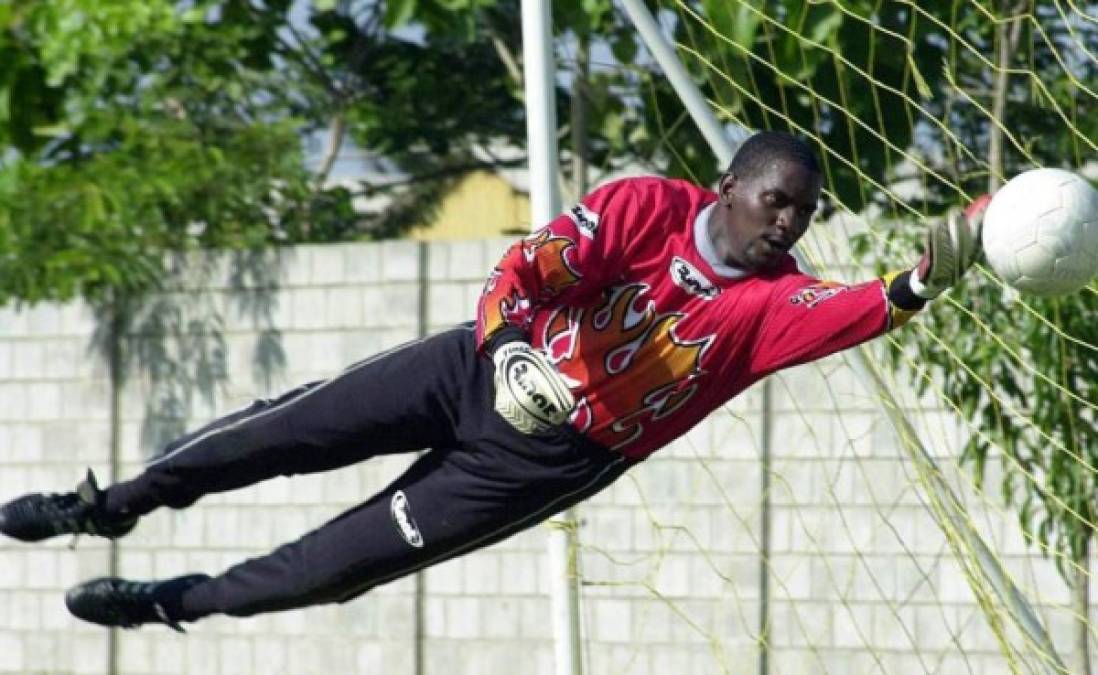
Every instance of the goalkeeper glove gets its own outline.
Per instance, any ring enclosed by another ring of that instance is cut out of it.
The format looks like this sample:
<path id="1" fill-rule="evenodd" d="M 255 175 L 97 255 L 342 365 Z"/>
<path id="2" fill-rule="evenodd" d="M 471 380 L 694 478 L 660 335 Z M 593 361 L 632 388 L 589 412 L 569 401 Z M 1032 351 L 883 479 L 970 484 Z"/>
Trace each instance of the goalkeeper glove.
<path id="1" fill-rule="evenodd" d="M 929 225 L 924 254 L 910 276 L 910 285 L 913 292 L 923 299 L 933 299 L 958 282 L 977 257 L 980 247 L 979 243 L 983 216 L 991 197 L 986 194 L 979 197 L 963 210 L 951 209 L 944 219 L 934 221 Z"/>
<path id="2" fill-rule="evenodd" d="M 564 379 L 546 357 L 522 340 L 505 343 L 493 352 L 495 368 L 495 409 L 506 421 L 523 434 L 532 435 L 544 434 L 565 422 L 575 405 L 575 400 Z"/>

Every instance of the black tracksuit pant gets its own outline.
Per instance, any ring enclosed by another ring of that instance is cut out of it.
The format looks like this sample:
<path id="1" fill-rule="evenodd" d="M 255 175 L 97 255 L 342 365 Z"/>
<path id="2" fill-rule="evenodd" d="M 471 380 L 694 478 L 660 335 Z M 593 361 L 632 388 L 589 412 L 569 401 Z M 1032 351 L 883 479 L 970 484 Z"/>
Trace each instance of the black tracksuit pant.
<path id="1" fill-rule="evenodd" d="M 314 531 L 261 557 L 247 560 L 185 592 L 177 619 L 193 620 L 215 613 L 243 616 L 322 603 L 347 601 L 375 586 L 452 557 L 499 541 L 599 491 L 620 476 L 632 462 L 564 427 L 544 437 L 526 437 L 509 426 L 493 409 L 492 361 L 476 352 L 472 326 L 464 326 L 396 348 L 354 365 L 331 380 L 305 385 L 273 400 L 259 401 L 174 442 L 137 477 L 107 489 L 107 510 L 144 515 L 160 506 L 184 508 L 204 495 L 246 486 L 273 477 L 336 469 L 378 455 L 432 448 L 386 489 Z"/>

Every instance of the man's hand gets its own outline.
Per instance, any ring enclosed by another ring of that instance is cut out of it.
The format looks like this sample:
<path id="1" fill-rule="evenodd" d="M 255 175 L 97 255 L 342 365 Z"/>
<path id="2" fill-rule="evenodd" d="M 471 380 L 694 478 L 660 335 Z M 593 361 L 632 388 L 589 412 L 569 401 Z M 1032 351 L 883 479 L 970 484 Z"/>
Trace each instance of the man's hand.
<path id="1" fill-rule="evenodd" d="M 944 219 L 933 221 L 929 227 L 923 256 L 913 271 L 910 282 L 913 293 L 925 299 L 933 299 L 958 282 L 978 255 L 981 228 L 983 215 L 991 199 L 990 195 L 985 194 L 980 196 L 962 211 L 953 208 Z"/>
<path id="2" fill-rule="evenodd" d="M 521 433 L 529 435 L 543 434 L 566 421 L 575 405 L 575 400 L 563 378 L 545 356 L 523 341 L 512 341 L 501 346 L 492 354 L 495 365 L 495 410 Z"/>

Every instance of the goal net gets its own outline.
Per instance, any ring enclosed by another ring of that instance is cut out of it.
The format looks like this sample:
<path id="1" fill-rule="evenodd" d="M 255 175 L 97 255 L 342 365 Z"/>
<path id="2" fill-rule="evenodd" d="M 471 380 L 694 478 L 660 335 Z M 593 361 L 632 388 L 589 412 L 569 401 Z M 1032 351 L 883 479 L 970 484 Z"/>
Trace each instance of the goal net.
<path id="1" fill-rule="evenodd" d="M 1088 653 L 1096 638 L 1090 616 L 1090 555 L 1098 458 L 1098 288 L 1094 283 L 1076 294 L 1047 300 L 1017 294 L 979 264 L 963 285 L 937 301 L 909 326 L 870 346 L 861 356 L 841 355 L 777 375 L 732 402 L 581 511 L 579 530 L 587 672 L 601 673 L 663 672 L 689 664 L 690 673 L 1090 673 Z M 1021 169 L 1057 165 L 1094 178 L 1098 153 L 1098 5 L 1073 2 L 984 2 L 663 0 L 655 14 L 721 122 L 730 128 L 790 130 L 811 140 L 824 164 L 826 208 L 801 249 L 821 277 L 853 282 L 912 263 L 926 220 L 994 188 Z M 683 146 L 671 140 L 682 119 L 668 118 L 664 153 L 672 168 Z"/>

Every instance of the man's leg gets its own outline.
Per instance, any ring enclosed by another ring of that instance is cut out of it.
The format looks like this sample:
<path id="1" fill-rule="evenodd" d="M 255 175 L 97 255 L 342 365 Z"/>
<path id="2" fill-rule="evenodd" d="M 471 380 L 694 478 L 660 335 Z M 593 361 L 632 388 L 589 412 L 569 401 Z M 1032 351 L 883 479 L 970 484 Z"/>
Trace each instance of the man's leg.
<path id="1" fill-rule="evenodd" d="M 28 495 L 0 507 L 0 532 L 29 542 L 58 534 L 82 532 L 119 536 L 130 530 L 135 519 L 161 506 L 184 508 L 206 494 L 234 489 L 276 476 L 328 470 L 373 456 L 453 443 L 458 392 L 478 365 L 470 329 L 463 327 L 402 346 L 356 364 L 330 380 L 300 387 L 277 399 L 259 402 L 221 419 L 171 444 L 163 456 L 150 462 L 139 476 L 100 491 L 92 483 L 85 499 L 77 493 Z M 128 526 L 112 530 L 103 526 L 117 523 Z"/>
<path id="2" fill-rule="evenodd" d="M 153 589 L 146 597 L 141 616 L 157 616 L 148 603 L 155 599 L 166 622 L 193 621 L 212 614 L 243 616 L 352 599 L 369 589 L 443 560 L 492 544 L 590 496 L 612 482 L 632 464 L 629 460 L 564 433 L 548 439 L 525 439 L 512 430 L 500 445 L 484 438 L 479 444 L 436 449 L 425 455 L 387 489 L 307 535 L 264 556 L 245 561 L 212 578 L 186 577 L 174 581 L 175 589 Z M 108 625 L 129 625 L 117 616 L 137 594 L 118 588 L 127 581 L 100 578 L 72 589 L 68 597 L 70 608 L 79 618 Z M 164 620 L 155 618 L 135 623 Z"/>

